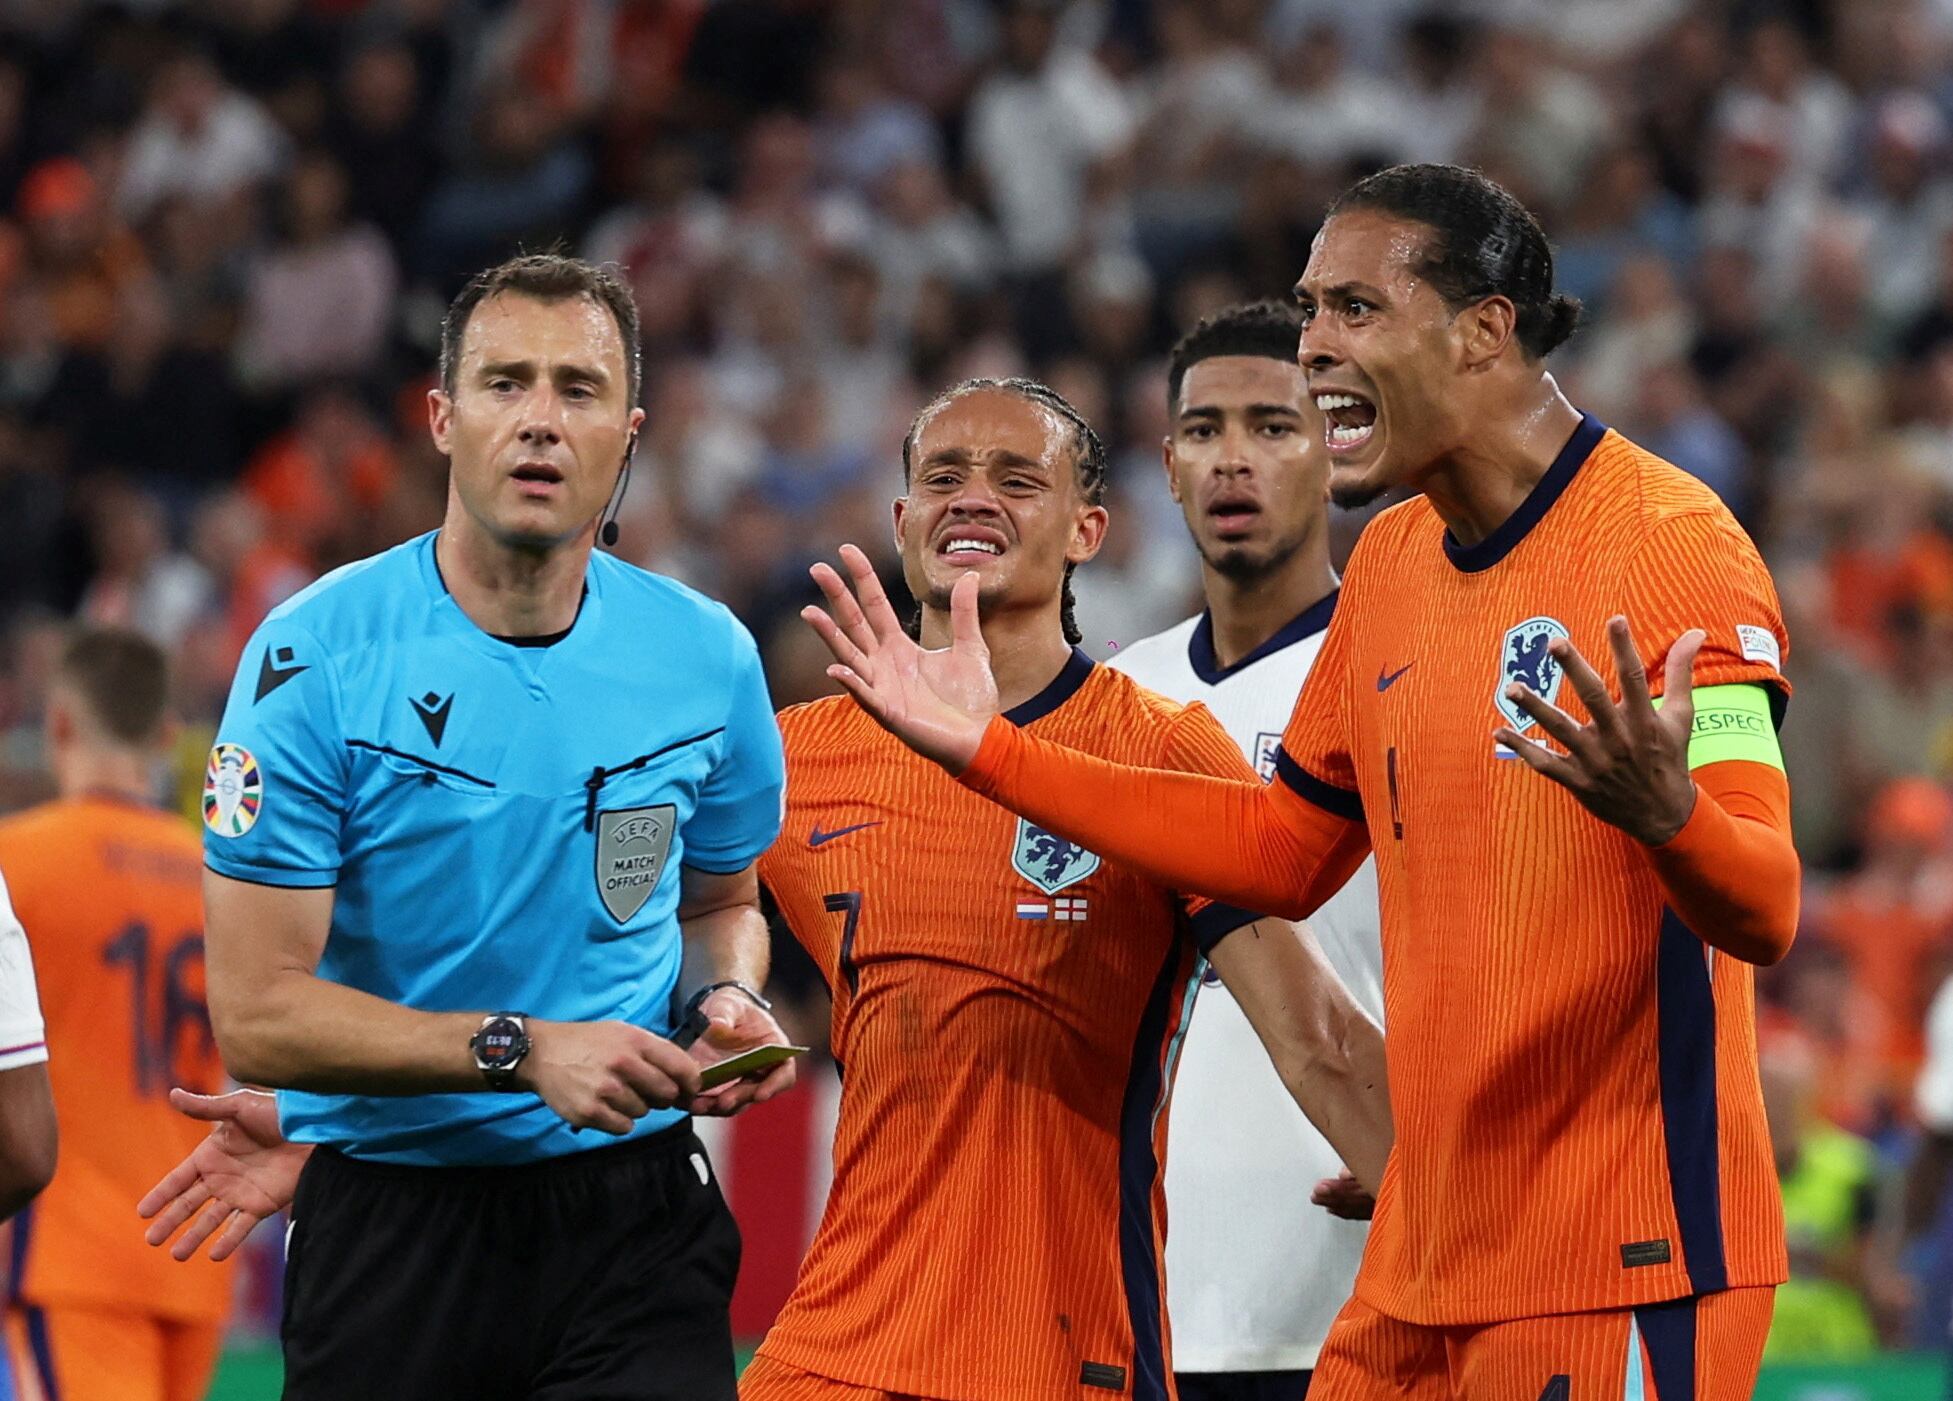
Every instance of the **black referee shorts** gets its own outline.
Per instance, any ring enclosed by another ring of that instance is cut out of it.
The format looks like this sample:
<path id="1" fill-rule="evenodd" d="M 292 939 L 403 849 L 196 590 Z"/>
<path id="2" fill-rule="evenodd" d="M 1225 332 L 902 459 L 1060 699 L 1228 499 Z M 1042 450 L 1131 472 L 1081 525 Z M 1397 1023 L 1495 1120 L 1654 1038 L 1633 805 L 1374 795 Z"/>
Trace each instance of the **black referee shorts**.
<path id="1" fill-rule="evenodd" d="M 288 1401 L 736 1401 L 736 1382 L 728 1310 L 740 1255 L 739 1234 L 689 1121 L 644 1138 L 554 1160 L 506 1168 L 420 1168 L 363 1162 L 320 1148 L 300 1178 L 293 1209 L 282 1332 Z"/>

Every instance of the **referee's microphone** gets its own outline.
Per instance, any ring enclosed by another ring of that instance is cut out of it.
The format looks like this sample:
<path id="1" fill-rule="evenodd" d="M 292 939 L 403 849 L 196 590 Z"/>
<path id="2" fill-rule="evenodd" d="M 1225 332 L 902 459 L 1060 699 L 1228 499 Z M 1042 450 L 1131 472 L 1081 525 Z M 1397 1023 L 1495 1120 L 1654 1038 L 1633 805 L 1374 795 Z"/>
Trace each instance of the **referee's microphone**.
<path id="1" fill-rule="evenodd" d="M 634 459 L 636 436 L 635 431 L 629 440 L 620 473 L 620 477 L 607 511 L 609 517 L 600 528 L 599 539 L 606 548 L 614 547 L 619 537 L 619 529 L 616 523 L 616 517 L 628 488 L 628 481 Z"/>

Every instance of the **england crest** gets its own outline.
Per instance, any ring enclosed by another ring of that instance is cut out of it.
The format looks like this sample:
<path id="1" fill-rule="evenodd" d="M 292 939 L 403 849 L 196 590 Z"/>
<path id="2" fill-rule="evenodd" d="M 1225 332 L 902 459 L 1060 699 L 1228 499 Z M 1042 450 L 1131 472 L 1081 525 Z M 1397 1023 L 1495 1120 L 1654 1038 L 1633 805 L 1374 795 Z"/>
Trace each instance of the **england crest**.
<path id="1" fill-rule="evenodd" d="M 1101 858 L 1076 844 L 1056 836 L 1020 817 L 1018 821 L 1012 863 L 1016 872 L 1049 896 L 1091 876 L 1099 867 Z"/>
<path id="2" fill-rule="evenodd" d="M 676 810 L 674 803 L 647 807 L 601 812 L 596 825 L 596 880 L 599 896 L 606 910 L 621 925 L 634 916 L 657 887 L 669 854 Z"/>
<path id="3" fill-rule="evenodd" d="M 1495 705 L 1516 732 L 1524 733 L 1537 722 L 1505 695 L 1506 687 L 1515 682 L 1524 684 L 1550 703 L 1555 702 L 1563 677 L 1563 667 L 1547 651 L 1553 639 L 1568 639 L 1568 631 L 1558 620 L 1544 616 L 1535 616 L 1507 630 L 1502 643 L 1499 680 L 1494 693 Z"/>

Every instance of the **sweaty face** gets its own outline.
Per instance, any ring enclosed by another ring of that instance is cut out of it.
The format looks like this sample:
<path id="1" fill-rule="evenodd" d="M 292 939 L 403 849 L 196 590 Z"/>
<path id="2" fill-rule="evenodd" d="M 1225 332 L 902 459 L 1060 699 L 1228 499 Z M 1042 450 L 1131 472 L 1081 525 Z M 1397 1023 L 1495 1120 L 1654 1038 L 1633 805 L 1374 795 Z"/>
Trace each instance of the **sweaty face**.
<path id="1" fill-rule="evenodd" d="M 947 611 L 951 587 L 968 570 L 979 574 L 979 605 L 986 617 L 1000 606 L 1037 607 L 1056 603 L 1067 563 L 1082 563 L 1096 553 L 1104 532 L 1105 511 L 1086 502 L 1077 482 L 1074 439 L 1069 425 L 1051 410 L 1008 390 L 982 389 L 958 395 L 928 417 L 915 442 L 907 495 L 895 503 L 896 538 L 911 593 L 933 609 Z"/>
<path id="2" fill-rule="evenodd" d="M 1413 483 L 1458 440 L 1447 402 L 1456 379 L 1465 372 L 1460 321 L 1437 291 L 1416 272 L 1430 228 L 1360 208 L 1332 218 L 1317 236 L 1307 268 L 1295 291 L 1306 322 L 1298 355 L 1314 401 L 1324 418 L 1323 437 L 1330 457 L 1330 495 L 1340 506 L 1361 506 L 1395 485 Z"/>
<path id="3" fill-rule="evenodd" d="M 630 401 L 626 350 L 616 320 L 604 305 L 586 296 L 548 302 L 513 292 L 487 297 L 474 311 L 463 333 L 452 398 L 438 389 L 429 396 L 435 444 L 450 457 L 452 488 L 469 516 L 493 538 L 516 548 L 545 548 L 592 528 L 615 487 L 631 433 L 644 416 Z"/>
<path id="4" fill-rule="evenodd" d="M 1202 557 L 1219 573 L 1242 582 L 1260 578 L 1286 563 L 1324 523 L 1328 459 L 1320 416 L 1310 402 L 1306 380 L 1298 365 L 1261 356 L 1216 356 L 1193 364 L 1186 372 L 1165 453 L 1170 485 Z"/>

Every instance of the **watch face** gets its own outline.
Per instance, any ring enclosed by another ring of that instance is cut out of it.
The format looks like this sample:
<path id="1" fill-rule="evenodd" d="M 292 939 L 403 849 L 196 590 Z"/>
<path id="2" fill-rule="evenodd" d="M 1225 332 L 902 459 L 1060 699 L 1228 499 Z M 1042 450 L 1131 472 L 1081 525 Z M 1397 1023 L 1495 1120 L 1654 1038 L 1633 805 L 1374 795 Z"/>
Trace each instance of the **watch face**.
<path id="1" fill-rule="evenodd" d="M 479 1061 L 485 1068 L 494 1069 L 507 1065 L 518 1059 L 526 1044 L 526 1037 L 519 1024 L 511 1019 L 501 1018 L 490 1022 L 479 1031 L 474 1039 L 474 1050 Z"/>

